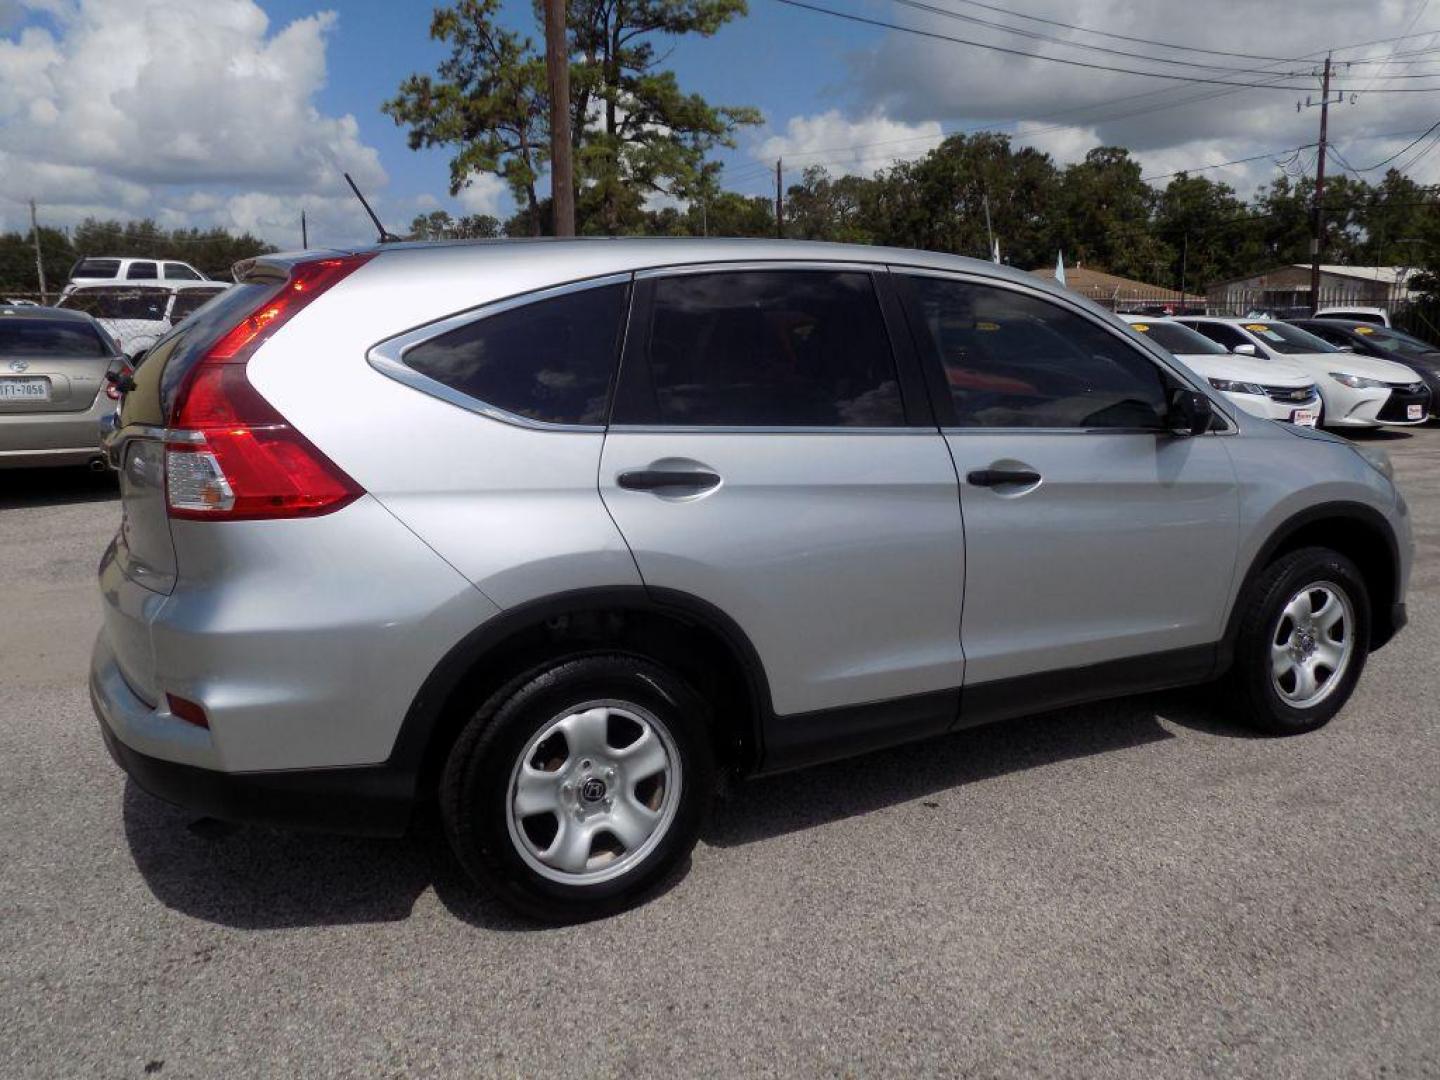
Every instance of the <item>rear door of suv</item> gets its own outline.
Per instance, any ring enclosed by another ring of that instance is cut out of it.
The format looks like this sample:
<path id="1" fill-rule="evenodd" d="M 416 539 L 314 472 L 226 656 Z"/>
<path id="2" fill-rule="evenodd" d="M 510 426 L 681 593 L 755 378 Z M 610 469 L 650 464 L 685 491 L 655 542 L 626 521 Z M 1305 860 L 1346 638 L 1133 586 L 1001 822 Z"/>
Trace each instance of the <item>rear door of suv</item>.
<path id="1" fill-rule="evenodd" d="M 1170 389 L 1186 386 L 1123 329 L 1039 291 L 986 277 L 899 271 L 893 277 L 901 291 L 960 481 L 967 565 L 962 631 L 966 668 L 962 721 L 979 721 L 1094 696 L 1097 691 L 1139 689 L 1205 674 L 1224 619 L 1236 556 L 1238 521 L 1236 481 L 1224 434 L 1175 436 L 1164 423 Z"/>
<path id="2" fill-rule="evenodd" d="M 677 590 L 709 602 L 736 622 L 760 655 L 779 722 L 767 740 L 768 763 L 781 764 L 789 746 L 821 737 L 827 724 L 854 748 L 872 736 L 878 742 L 945 729 L 953 722 L 963 667 L 958 631 L 964 562 L 955 471 L 932 414 L 884 268 L 850 264 L 767 264 L 686 267 L 638 274 L 621 368 L 600 466 L 600 490 L 651 591 Z M 836 718 L 825 710 L 907 698 L 909 706 Z M 811 713 L 815 724 L 786 718 Z"/>

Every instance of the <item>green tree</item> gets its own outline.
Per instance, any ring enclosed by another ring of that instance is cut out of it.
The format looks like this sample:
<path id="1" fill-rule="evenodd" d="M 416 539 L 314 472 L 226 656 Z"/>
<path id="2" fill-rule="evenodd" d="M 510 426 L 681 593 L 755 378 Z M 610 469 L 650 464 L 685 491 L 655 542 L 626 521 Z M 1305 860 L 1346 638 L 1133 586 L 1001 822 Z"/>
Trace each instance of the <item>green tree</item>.
<path id="1" fill-rule="evenodd" d="M 37 274 L 33 233 L 29 231 L 23 234 L 16 232 L 0 234 L 0 287 L 11 293 L 24 294 L 38 299 L 39 285 Z M 41 250 L 45 271 L 47 297 L 52 304 L 66 280 L 75 258 L 74 248 L 64 232 L 41 225 L 39 230 Z"/>
<path id="2" fill-rule="evenodd" d="M 496 19 L 500 0 L 460 0 L 452 6 L 434 11 L 429 36 L 450 46 L 450 55 L 438 65 L 438 78 L 413 74 L 401 84 L 397 97 L 384 103 L 382 110 L 400 126 L 409 126 L 408 142 L 412 149 L 441 146 L 454 149 L 450 164 L 450 194 L 455 195 L 469 185 L 476 174 L 492 173 L 506 180 L 517 203 L 528 212 L 527 223 L 535 236 L 540 234 L 536 181 L 548 158 L 548 94 L 544 62 L 529 39 L 501 27 Z"/>
<path id="3" fill-rule="evenodd" d="M 1179 289 L 1194 293 L 1203 292 L 1208 283 L 1239 275 L 1249 266 L 1243 254 L 1248 250 L 1253 261 L 1253 251 L 1242 246 L 1245 235 L 1241 220 L 1246 214 L 1246 207 L 1229 186 L 1203 177 L 1182 174 L 1171 179 L 1159 197 L 1155 208 L 1154 233 L 1174 254 L 1166 277 L 1153 283 Z"/>
<path id="4" fill-rule="evenodd" d="M 1121 276 L 1148 281 L 1164 276 L 1175 255 L 1152 231 L 1151 222 L 1157 196 L 1155 190 L 1141 180 L 1141 167 L 1122 147 L 1096 147 L 1088 152 L 1083 161 L 1066 167 L 1061 179 L 1060 219 L 1056 222 L 1057 240 L 1062 249 L 1078 263 L 1085 263 Z"/>
<path id="5" fill-rule="evenodd" d="M 790 238 L 871 244 L 874 239 L 873 211 L 877 193 L 875 180 L 856 176 L 833 178 L 824 167 L 812 166 L 804 171 L 801 182 L 787 189 L 785 203 L 786 233 Z"/>
<path id="6" fill-rule="evenodd" d="M 411 222 L 409 239 L 418 240 L 437 240 L 450 238 L 455 235 L 456 225 L 449 213 L 443 210 L 437 210 L 426 214 L 417 215 Z"/>
<path id="7" fill-rule="evenodd" d="M 751 107 L 713 106 L 698 94 L 683 93 L 673 72 L 661 69 L 655 40 L 693 34 L 710 37 L 729 21 L 747 12 L 746 0 L 573 0 L 569 8 L 568 25 L 575 64 L 572 69 L 573 125 L 578 140 L 577 175 L 584 199 L 598 210 L 600 220 L 586 223 L 591 231 L 618 232 L 634 221 L 646 194 L 657 193 L 688 199 L 697 193 L 707 152 L 717 146 L 734 146 L 733 133 L 738 126 L 760 123 L 760 113 Z"/>

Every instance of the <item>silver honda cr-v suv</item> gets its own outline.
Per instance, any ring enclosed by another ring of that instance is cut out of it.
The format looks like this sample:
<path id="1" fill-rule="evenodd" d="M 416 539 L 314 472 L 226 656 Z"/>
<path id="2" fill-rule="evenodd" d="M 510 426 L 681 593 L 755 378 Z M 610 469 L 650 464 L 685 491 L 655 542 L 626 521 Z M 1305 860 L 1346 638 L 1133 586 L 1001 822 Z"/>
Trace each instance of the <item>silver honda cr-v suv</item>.
<path id="1" fill-rule="evenodd" d="M 122 476 L 124 522 L 99 567 L 105 619 L 91 666 L 91 691 L 108 749 L 139 785 L 161 797 L 221 818 L 395 834 L 432 801 L 461 863 L 482 884 L 540 918 L 574 918 L 611 910 L 643 893 L 687 856 L 720 773 L 772 772 L 1051 707 L 1141 690 L 1215 681 L 1219 709 L 1269 733 L 1302 733 L 1326 723 L 1348 699 L 1368 657 L 1402 626 L 1412 540 L 1406 507 L 1379 460 L 1334 437 L 1245 415 L 1168 355 L 1089 303 L 1023 273 L 955 257 L 878 248 L 743 241 L 597 240 L 409 245 L 261 258 L 237 267 L 239 283 L 157 344 L 127 394 L 108 448 Z"/>

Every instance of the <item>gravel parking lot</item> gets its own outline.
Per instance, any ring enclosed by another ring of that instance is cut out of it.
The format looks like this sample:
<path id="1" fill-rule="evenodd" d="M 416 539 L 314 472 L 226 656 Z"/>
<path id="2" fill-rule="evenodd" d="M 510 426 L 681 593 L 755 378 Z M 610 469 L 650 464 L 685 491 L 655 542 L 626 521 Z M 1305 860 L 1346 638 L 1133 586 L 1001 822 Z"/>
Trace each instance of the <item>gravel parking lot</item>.
<path id="1" fill-rule="evenodd" d="M 201 823 L 130 786 L 104 753 L 85 692 L 85 670 L 99 615 L 92 570 L 120 515 L 112 486 L 90 475 L 0 474 L 0 551 L 4 551 L 0 644 L 0 1076 L 459 1075 L 1077 1075 L 1418 1076 L 1440 1071 L 1440 445 L 1435 428 L 1369 436 L 1390 451 L 1415 515 L 1418 547 L 1408 629 L 1374 660 L 1352 704 L 1322 733 L 1286 741 L 1249 738 L 1190 691 L 1066 711 L 742 786 L 720 805 L 686 875 L 649 905 L 595 925 L 541 930 L 471 898 L 432 828 L 400 843 L 298 835 Z"/>

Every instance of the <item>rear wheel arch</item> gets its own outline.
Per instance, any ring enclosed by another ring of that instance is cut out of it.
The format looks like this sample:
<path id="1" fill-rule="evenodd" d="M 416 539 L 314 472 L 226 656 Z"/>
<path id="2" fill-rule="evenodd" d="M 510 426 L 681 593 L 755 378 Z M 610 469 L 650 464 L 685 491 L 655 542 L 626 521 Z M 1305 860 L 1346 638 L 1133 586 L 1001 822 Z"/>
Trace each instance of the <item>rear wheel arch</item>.
<path id="1" fill-rule="evenodd" d="M 1369 650 L 1378 649 L 1388 642 L 1396 631 L 1391 610 L 1398 597 L 1399 545 L 1388 522 L 1377 510 L 1362 503 L 1343 502 L 1317 505 L 1295 514 L 1275 529 L 1251 562 L 1236 594 L 1226 627 L 1224 665 L 1228 667 L 1229 657 L 1244 617 L 1243 600 L 1255 582 L 1277 560 L 1294 551 L 1308 547 L 1328 548 L 1346 556 L 1359 567 L 1371 600 L 1372 616 Z"/>
<path id="2" fill-rule="evenodd" d="M 637 587 L 615 587 L 570 591 L 507 609 L 460 640 L 430 673 L 407 712 L 387 763 L 414 776 L 417 795 L 427 798 L 435 791 L 448 752 L 479 704 L 506 684 L 564 659 L 595 653 L 629 653 L 667 667 L 686 680 L 708 705 L 717 761 L 739 771 L 749 771 L 760 760 L 762 719 L 771 710 L 768 683 L 758 654 L 743 631 L 718 608 L 686 593 Z"/>

